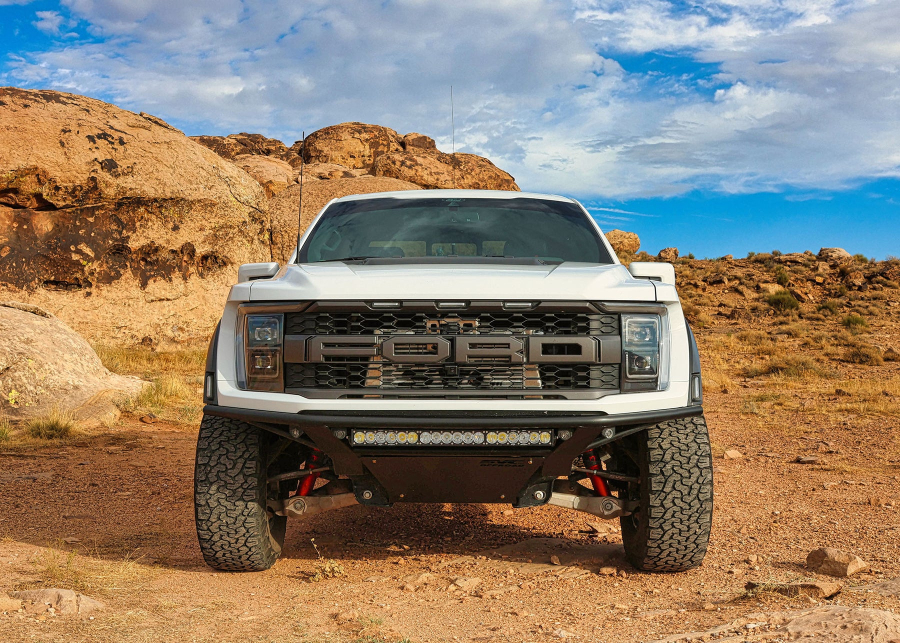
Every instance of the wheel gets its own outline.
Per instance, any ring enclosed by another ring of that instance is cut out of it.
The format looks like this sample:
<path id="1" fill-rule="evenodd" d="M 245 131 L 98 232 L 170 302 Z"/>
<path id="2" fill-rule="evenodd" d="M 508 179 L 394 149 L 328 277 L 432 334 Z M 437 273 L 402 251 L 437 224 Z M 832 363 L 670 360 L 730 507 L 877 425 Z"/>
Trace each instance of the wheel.
<path id="1" fill-rule="evenodd" d="M 261 571 L 270 568 L 280 555 L 285 537 L 286 517 L 270 515 L 267 509 L 266 463 L 268 436 L 261 430 L 239 421 L 220 417 L 204 416 L 200 426 L 195 463 L 195 516 L 198 539 L 205 562 L 213 568 L 225 571 Z"/>
<path id="2" fill-rule="evenodd" d="M 689 570 L 700 565 L 706 554 L 712 522 L 713 500 L 712 460 L 706 423 L 703 416 L 663 422 L 646 431 L 637 434 L 636 447 L 629 455 L 636 465 L 639 481 L 638 485 L 629 485 L 628 498 L 639 501 L 639 506 L 632 515 L 620 517 L 620 521 L 626 557 L 635 568 L 646 571 L 673 572 Z"/>

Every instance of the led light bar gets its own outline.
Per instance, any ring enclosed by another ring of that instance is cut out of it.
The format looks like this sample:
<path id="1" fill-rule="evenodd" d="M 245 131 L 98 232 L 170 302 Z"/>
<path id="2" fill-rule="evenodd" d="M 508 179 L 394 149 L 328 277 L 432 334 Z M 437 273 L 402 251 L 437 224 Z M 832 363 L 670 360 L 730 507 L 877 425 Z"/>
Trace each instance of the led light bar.
<path id="1" fill-rule="evenodd" d="M 472 431 L 428 431 L 358 430 L 351 432 L 350 441 L 353 446 L 450 446 L 484 446 L 488 447 L 501 446 L 519 447 L 530 446 L 550 446 L 553 441 L 553 434 L 550 430 Z"/>

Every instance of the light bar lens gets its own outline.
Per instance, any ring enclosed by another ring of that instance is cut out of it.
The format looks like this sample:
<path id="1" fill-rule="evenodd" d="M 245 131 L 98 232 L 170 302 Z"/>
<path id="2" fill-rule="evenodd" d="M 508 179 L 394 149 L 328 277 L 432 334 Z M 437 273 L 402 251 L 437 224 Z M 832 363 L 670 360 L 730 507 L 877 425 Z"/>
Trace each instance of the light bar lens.
<path id="1" fill-rule="evenodd" d="M 352 445 L 359 446 L 409 446 L 413 445 L 434 446 L 513 446 L 550 446 L 553 442 L 553 433 L 548 430 L 496 432 L 490 431 L 396 431 L 392 430 L 364 431 L 359 430 L 351 432 L 350 439 Z"/>

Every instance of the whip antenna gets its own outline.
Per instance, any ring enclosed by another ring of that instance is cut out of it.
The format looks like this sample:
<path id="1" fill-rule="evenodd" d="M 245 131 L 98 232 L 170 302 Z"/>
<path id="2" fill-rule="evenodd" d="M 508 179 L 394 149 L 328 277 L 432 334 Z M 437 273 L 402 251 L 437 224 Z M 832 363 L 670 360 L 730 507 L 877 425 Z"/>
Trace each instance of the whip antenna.
<path id="1" fill-rule="evenodd" d="M 453 89 L 451 84 L 450 89 L 451 124 L 451 137 L 452 149 L 453 163 L 451 163 L 453 187 L 456 188 L 456 184 L 455 171 L 456 167 L 455 148 L 455 127 L 454 114 L 453 93 Z"/>
<path id="2" fill-rule="evenodd" d="M 305 161 L 304 157 L 305 149 L 305 131 L 302 131 L 301 145 L 300 150 L 301 162 L 300 167 L 299 186 L 298 223 L 297 240 L 295 262 L 299 264 L 299 254 L 302 226 L 302 216 L 303 180 Z"/>

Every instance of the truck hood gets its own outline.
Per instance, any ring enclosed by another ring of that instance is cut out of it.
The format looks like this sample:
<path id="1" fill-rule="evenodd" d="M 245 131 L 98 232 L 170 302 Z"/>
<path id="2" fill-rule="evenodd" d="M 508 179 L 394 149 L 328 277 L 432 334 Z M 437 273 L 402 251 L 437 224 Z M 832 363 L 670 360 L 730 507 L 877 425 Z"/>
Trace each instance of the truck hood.
<path id="1" fill-rule="evenodd" d="M 389 299 L 412 300 L 597 300 L 656 302 L 658 284 L 644 279 L 636 279 L 620 264 L 601 266 L 576 263 L 565 263 L 557 265 L 404 265 L 372 265 L 329 262 L 320 264 L 286 265 L 274 278 L 238 284 L 232 288 L 230 299 L 240 301 L 357 300 L 363 301 Z"/>

